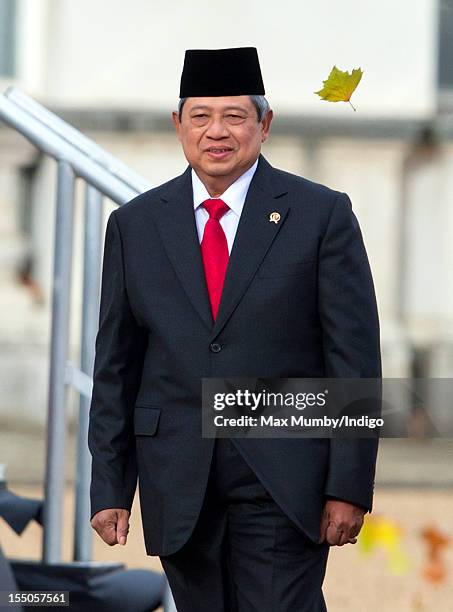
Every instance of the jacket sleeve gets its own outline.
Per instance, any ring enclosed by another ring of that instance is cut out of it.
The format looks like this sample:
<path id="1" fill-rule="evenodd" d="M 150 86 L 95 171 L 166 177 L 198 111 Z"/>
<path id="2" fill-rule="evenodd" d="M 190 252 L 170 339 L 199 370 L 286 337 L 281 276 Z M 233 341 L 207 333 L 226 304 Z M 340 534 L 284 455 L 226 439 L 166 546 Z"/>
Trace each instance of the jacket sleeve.
<path id="1" fill-rule="evenodd" d="M 368 259 L 357 219 L 352 210 L 351 202 L 346 193 L 338 193 L 319 250 L 318 305 L 323 332 L 323 347 L 326 378 L 375 378 L 380 389 L 382 373 L 381 365 L 379 321 L 374 287 Z M 372 512 L 375 470 L 379 438 L 331 438 L 328 476 L 325 486 L 325 497 L 337 498 L 363 507 Z M 381 403 L 379 398 L 378 411 Z"/>
<path id="2" fill-rule="evenodd" d="M 99 323 L 96 339 L 92 394 L 89 417 L 88 444 L 92 459 L 91 485 L 90 489 L 91 505 L 91 517 L 100 510 L 108 508 L 131 508 L 137 484 L 137 468 L 133 427 L 133 413 L 136 396 L 140 385 L 147 333 L 138 326 L 130 307 L 125 285 L 123 254 L 120 232 L 115 211 L 110 214 L 107 224 L 104 247 Z"/>

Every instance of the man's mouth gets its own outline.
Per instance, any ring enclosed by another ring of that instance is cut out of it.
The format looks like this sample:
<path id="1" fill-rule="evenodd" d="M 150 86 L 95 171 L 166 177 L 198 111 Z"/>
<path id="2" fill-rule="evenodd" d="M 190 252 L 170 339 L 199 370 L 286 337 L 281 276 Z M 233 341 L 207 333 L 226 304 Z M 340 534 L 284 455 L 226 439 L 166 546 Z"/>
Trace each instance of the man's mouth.
<path id="1" fill-rule="evenodd" d="M 207 153 L 211 156 L 217 158 L 221 158 L 226 156 L 233 151 L 233 149 L 229 147 L 208 147 L 210 148 L 206 149 Z"/>

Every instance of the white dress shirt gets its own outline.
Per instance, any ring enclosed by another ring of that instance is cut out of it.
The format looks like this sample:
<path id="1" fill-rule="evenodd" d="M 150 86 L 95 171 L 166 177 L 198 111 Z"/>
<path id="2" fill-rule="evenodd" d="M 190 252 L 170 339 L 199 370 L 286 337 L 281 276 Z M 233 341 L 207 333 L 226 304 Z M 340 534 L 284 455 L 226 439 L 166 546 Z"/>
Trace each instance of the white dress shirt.
<path id="1" fill-rule="evenodd" d="M 231 208 L 221 217 L 220 222 L 226 236 L 229 253 L 231 253 L 232 247 L 247 193 L 249 186 L 258 164 L 258 158 L 255 163 L 231 185 L 227 189 L 222 195 L 218 196 L 221 199 Z M 207 210 L 201 205 L 204 201 L 211 198 L 205 186 L 200 179 L 192 167 L 192 178 L 193 198 L 197 230 L 200 244 L 202 240 L 205 225 L 209 217 Z"/>

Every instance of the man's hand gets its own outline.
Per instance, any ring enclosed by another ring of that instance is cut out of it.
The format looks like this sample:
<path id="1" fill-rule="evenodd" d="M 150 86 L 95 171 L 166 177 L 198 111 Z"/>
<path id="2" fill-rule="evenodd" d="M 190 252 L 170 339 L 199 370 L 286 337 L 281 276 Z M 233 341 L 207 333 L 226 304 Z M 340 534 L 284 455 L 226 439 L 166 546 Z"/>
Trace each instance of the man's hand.
<path id="1" fill-rule="evenodd" d="M 91 525 L 95 531 L 99 534 L 103 541 L 112 546 L 116 545 L 118 543 L 122 545 L 126 545 L 127 535 L 129 528 L 129 520 L 130 512 L 125 509 L 105 509 L 96 513 L 91 520 Z"/>
<path id="2" fill-rule="evenodd" d="M 365 510 L 350 503 L 337 500 L 328 500 L 325 505 L 322 517 L 320 531 L 320 539 L 319 543 L 323 543 L 326 539 L 330 545 L 336 545 L 341 546 L 347 543 L 356 544 L 357 537 L 363 524 L 363 519 Z"/>

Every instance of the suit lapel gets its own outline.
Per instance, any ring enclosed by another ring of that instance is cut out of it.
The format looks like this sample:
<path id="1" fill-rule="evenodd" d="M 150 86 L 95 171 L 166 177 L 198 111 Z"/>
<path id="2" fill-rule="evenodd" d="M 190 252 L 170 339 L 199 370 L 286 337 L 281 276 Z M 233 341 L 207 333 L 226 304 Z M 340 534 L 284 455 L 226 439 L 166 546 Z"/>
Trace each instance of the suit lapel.
<path id="1" fill-rule="evenodd" d="M 261 154 L 258 165 L 249 187 L 230 256 L 219 309 L 215 323 L 212 318 L 193 206 L 193 197 L 190 165 L 162 194 L 160 204 L 154 209 L 156 223 L 167 254 L 188 297 L 211 334 L 212 339 L 220 333 L 252 280 L 254 274 L 284 222 L 289 208 L 283 197 L 287 192 L 277 173 Z M 278 212 L 280 216 L 278 223 L 270 222 L 269 217 L 272 212 Z"/>
<path id="2" fill-rule="evenodd" d="M 191 175 L 191 168 L 189 165 L 185 172 L 172 183 L 170 188 L 161 195 L 161 201 L 155 212 L 156 223 L 168 256 L 183 287 L 189 299 L 208 329 L 212 329 L 213 321 L 206 284 L 193 206 L 193 197 Z"/>
<path id="3" fill-rule="evenodd" d="M 249 187 L 230 256 L 217 317 L 211 333 L 212 339 L 220 333 L 245 292 L 257 269 L 283 224 L 289 209 L 286 198 L 282 197 L 286 194 L 287 190 L 281 182 L 277 173 L 261 154 L 258 165 Z M 271 212 L 278 212 L 280 217 L 277 223 L 271 222 L 270 218 Z"/>

